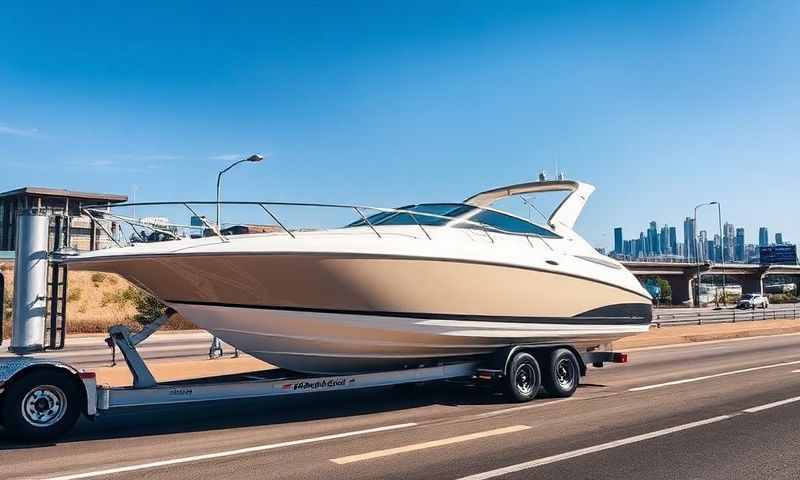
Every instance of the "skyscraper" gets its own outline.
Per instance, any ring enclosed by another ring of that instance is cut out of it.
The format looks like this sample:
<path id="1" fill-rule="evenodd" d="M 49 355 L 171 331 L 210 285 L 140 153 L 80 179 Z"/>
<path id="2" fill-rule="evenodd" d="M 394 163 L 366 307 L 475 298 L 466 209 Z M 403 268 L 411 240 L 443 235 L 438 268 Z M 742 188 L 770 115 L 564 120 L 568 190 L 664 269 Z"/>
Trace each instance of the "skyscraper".
<path id="1" fill-rule="evenodd" d="M 741 262 L 745 261 L 745 233 L 744 228 L 736 228 L 735 249 L 735 254 L 734 261 Z"/>
<path id="2" fill-rule="evenodd" d="M 647 242 L 643 232 L 640 232 L 639 241 L 639 251 L 637 256 L 642 257 L 647 255 Z"/>
<path id="3" fill-rule="evenodd" d="M 671 253 L 671 249 L 669 241 L 669 230 L 667 225 L 664 225 L 661 229 L 659 236 L 660 250 L 662 255 L 668 255 Z"/>
<path id="4" fill-rule="evenodd" d="M 715 233 L 713 243 L 714 243 L 713 256 L 713 261 L 718 262 L 722 262 L 722 242 L 721 237 Z"/>
<path id="5" fill-rule="evenodd" d="M 696 258 L 696 246 L 695 221 L 690 217 L 686 217 L 684 223 L 684 258 L 688 259 L 692 259 Z"/>
<path id="6" fill-rule="evenodd" d="M 723 230 L 723 242 L 724 256 L 722 260 L 727 262 L 729 261 L 733 261 L 735 257 L 735 228 L 733 224 L 725 222 Z"/>
<path id="7" fill-rule="evenodd" d="M 775 242 L 777 245 L 781 245 L 783 244 L 783 240 L 782 233 L 775 233 Z"/>
<path id="8" fill-rule="evenodd" d="M 699 233 L 699 250 L 698 254 L 699 260 L 704 261 L 709 261 L 708 240 L 708 236 L 707 231 L 701 230 Z"/>
<path id="9" fill-rule="evenodd" d="M 655 221 L 651 221 L 648 230 L 647 234 L 648 250 L 649 255 L 655 256 L 660 255 L 660 248 L 657 228 L 657 224 Z"/>
<path id="10" fill-rule="evenodd" d="M 669 227 L 669 235 L 671 250 L 672 255 L 678 255 L 677 234 L 676 227 Z"/>
<path id="11" fill-rule="evenodd" d="M 759 232 L 759 246 L 768 246 L 769 244 L 769 236 L 767 227 L 760 227 Z"/>
<path id="12" fill-rule="evenodd" d="M 621 227 L 615 227 L 614 230 L 614 253 L 618 255 L 623 253 L 623 233 Z"/>

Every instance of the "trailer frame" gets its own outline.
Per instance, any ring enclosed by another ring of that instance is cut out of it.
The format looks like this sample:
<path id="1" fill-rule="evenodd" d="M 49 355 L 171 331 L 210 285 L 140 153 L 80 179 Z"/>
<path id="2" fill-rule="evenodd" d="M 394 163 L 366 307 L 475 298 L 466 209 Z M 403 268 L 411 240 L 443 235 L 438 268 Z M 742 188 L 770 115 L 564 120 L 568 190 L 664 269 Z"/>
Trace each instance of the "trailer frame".
<path id="1" fill-rule="evenodd" d="M 627 354 L 598 350 L 580 352 L 572 345 L 517 345 L 501 349 L 486 358 L 475 358 L 446 362 L 442 361 L 395 370 L 341 375 L 308 375 L 277 369 L 162 383 L 157 382 L 135 347 L 152 334 L 174 313 L 168 310 L 161 318 L 135 335 L 123 326 L 111 326 L 106 342 L 121 351 L 134 379 L 133 386 L 117 387 L 97 384 L 95 373 L 55 360 L 23 356 L 0 359 L 0 413 L 3 413 L 4 393 L 33 372 L 46 372 L 53 377 L 71 378 L 75 385 L 80 385 L 78 398 L 70 398 L 68 402 L 78 402 L 81 412 L 91 419 L 114 410 L 125 408 L 293 395 L 322 392 L 330 392 L 447 380 L 464 379 L 509 391 L 514 385 L 510 369 L 518 355 L 536 356 L 544 366 L 546 356 L 559 349 L 574 352 L 580 372 L 578 378 L 586 374 L 587 365 L 602 366 L 604 362 L 627 363 Z M 11 432 L 24 439 L 35 441 L 50 441 L 72 428 L 71 424 L 58 430 L 38 429 Z M 532 395 L 511 397 L 516 401 L 527 401 L 535 397 L 542 384 L 542 375 L 536 365 L 537 377 Z"/>

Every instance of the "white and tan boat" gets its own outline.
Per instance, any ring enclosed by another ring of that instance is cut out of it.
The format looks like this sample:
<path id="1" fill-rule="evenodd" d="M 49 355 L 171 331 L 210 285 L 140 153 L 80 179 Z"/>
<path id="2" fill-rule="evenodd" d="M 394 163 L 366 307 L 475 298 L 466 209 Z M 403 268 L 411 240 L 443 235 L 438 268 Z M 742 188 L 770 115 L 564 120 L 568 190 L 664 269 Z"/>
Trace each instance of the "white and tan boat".
<path id="1" fill-rule="evenodd" d="M 509 186 L 477 194 L 460 203 L 411 205 L 400 209 L 381 209 L 342 228 L 308 231 L 281 229 L 276 232 L 199 238 L 136 244 L 64 258 L 70 269 L 115 272 L 144 289 L 200 327 L 249 354 L 283 368 L 308 373 L 350 373 L 415 366 L 436 361 L 484 355 L 513 344 L 552 345 L 571 344 L 583 350 L 647 330 L 652 317 L 650 296 L 633 275 L 616 261 L 598 253 L 572 229 L 594 186 L 574 181 L 544 181 Z M 543 226 L 490 207 L 497 201 L 510 196 L 543 191 L 568 191 L 568 195 Z M 368 207 L 316 205 L 352 209 L 361 215 Z M 277 204 L 253 202 L 274 218 L 269 208 Z M 94 217 L 108 216 L 108 211 L 87 209 Z"/>

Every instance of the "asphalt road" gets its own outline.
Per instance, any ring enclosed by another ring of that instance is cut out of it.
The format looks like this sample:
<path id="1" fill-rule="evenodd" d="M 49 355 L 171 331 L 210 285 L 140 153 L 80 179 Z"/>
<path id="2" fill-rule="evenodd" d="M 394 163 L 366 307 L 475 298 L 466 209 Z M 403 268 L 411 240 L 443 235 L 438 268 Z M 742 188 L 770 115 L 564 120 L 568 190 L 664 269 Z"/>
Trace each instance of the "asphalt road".
<path id="1" fill-rule="evenodd" d="M 515 404 L 477 388 L 453 383 L 294 397 L 129 411 L 99 418 L 94 422 L 82 421 L 71 435 L 54 445 L 34 446 L 16 444 L 0 435 L 0 478 L 116 478 L 121 479 L 158 478 L 393 478 L 486 479 L 490 478 L 595 479 L 800 479 L 800 334 L 645 349 L 631 352 L 630 363 L 591 370 L 573 399 L 541 398 L 526 404 Z"/>
<path id="2" fill-rule="evenodd" d="M 207 358 L 212 336 L 204 331 L 187 331 L 185 332 L 159 332 L 147 339 L 137 350 L 145 360 L 186 360 Z M 68 337 L 66 342 L 67 348 L 60 351 L 52 351 L 36 354 L 37 358 L 48 358 L 63 361 L 82 368 L 89 368 L 112 365 L 112 351 L 104 342 L 105 335 L 86 335 L 80 336 Z M 234 350 L 229 345 L 223 345 L 224 355 L 232 355 Z M 0 358 L 13 356 L 2 347 Z M 117 351 L 117 362 L 123 362 L 121 354 Z"/>

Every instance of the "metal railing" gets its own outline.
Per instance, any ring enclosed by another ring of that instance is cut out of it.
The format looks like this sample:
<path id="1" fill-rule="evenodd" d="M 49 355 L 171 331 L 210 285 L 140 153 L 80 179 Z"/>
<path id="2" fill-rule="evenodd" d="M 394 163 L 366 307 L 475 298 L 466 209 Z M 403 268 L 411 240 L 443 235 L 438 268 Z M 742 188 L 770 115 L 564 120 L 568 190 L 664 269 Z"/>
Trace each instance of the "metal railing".
<path id="1" fill-rule="evenodd" d="M 276 207 L 303 207 L 329 209 L 347 209 L 357 214 L 356 222 L 363 222 L 362 226 L 368 227 L 378 238 L 383 238 L 378 229 L 383 226 L 379 223 L 372 223 L 365 212 L 386 213 L 409 216 L 420 231 L 430 241 L 432 238 L 427 228 L 436 225 L 424 225 L 418 217 L 444 220 L 444 226 L 468 226 L 483 232 L 492 244 L 495 240 L 490 232 L 526 238 L 531 247 L 535 246 L 530 238 L 538 238 L 552 251 L 552 248 L 543 236 L 530 233 L 522 233 L 506 231 L 490 225 L 465 219 L 412 210 L 354 205 L 311 203 L 226 201 L 219 202 L 203 201 L 187 201 L 185 202 L 149 202 L 86 206 L 82 210 L 118 247 L 129 246 L 130 242 L 123 243 L 108 230 L 101 220 L 109 219 L 128 224 L 142 243 L 147 241 L 134 227 L 139 226 L 176 239 L 181 237 L 168 228 L 172 226 L 188 229 L 199 229 L 204 227 L 185 225 L 153 223 L 111 212 L 111 210 L 126 207 L 168 207 L 181 206 L 201 221 L 210 232 L 224 242 L 230 241 L 222 232 L 218 225 L 210 222 L 203 216 L 199 215 L 195 207 L 223 205 L 236 206 L 257 206 L 286 234 L 293 238 L 304 229 L 290 229 L 274 212 Z M 477 210 L 490 210 L 480 207 L 453 203 L 454 206 L 465 205 Z"/>
<path id="2" fill-rule="evenodd" d="M 749 309 L 743 310 L 734 308 L 719 310 L 701 310 L 667 309 L 663 311 L 655 310 L 652 323 L 658 327 L 665 326 L 690 325 L 699 325 L 717 323 L 734 323 L 744 321 L 754 321 L 788 319 L 796 320 L 800 318 L 800 304 L 784 304 L 764 309 Z"/>

